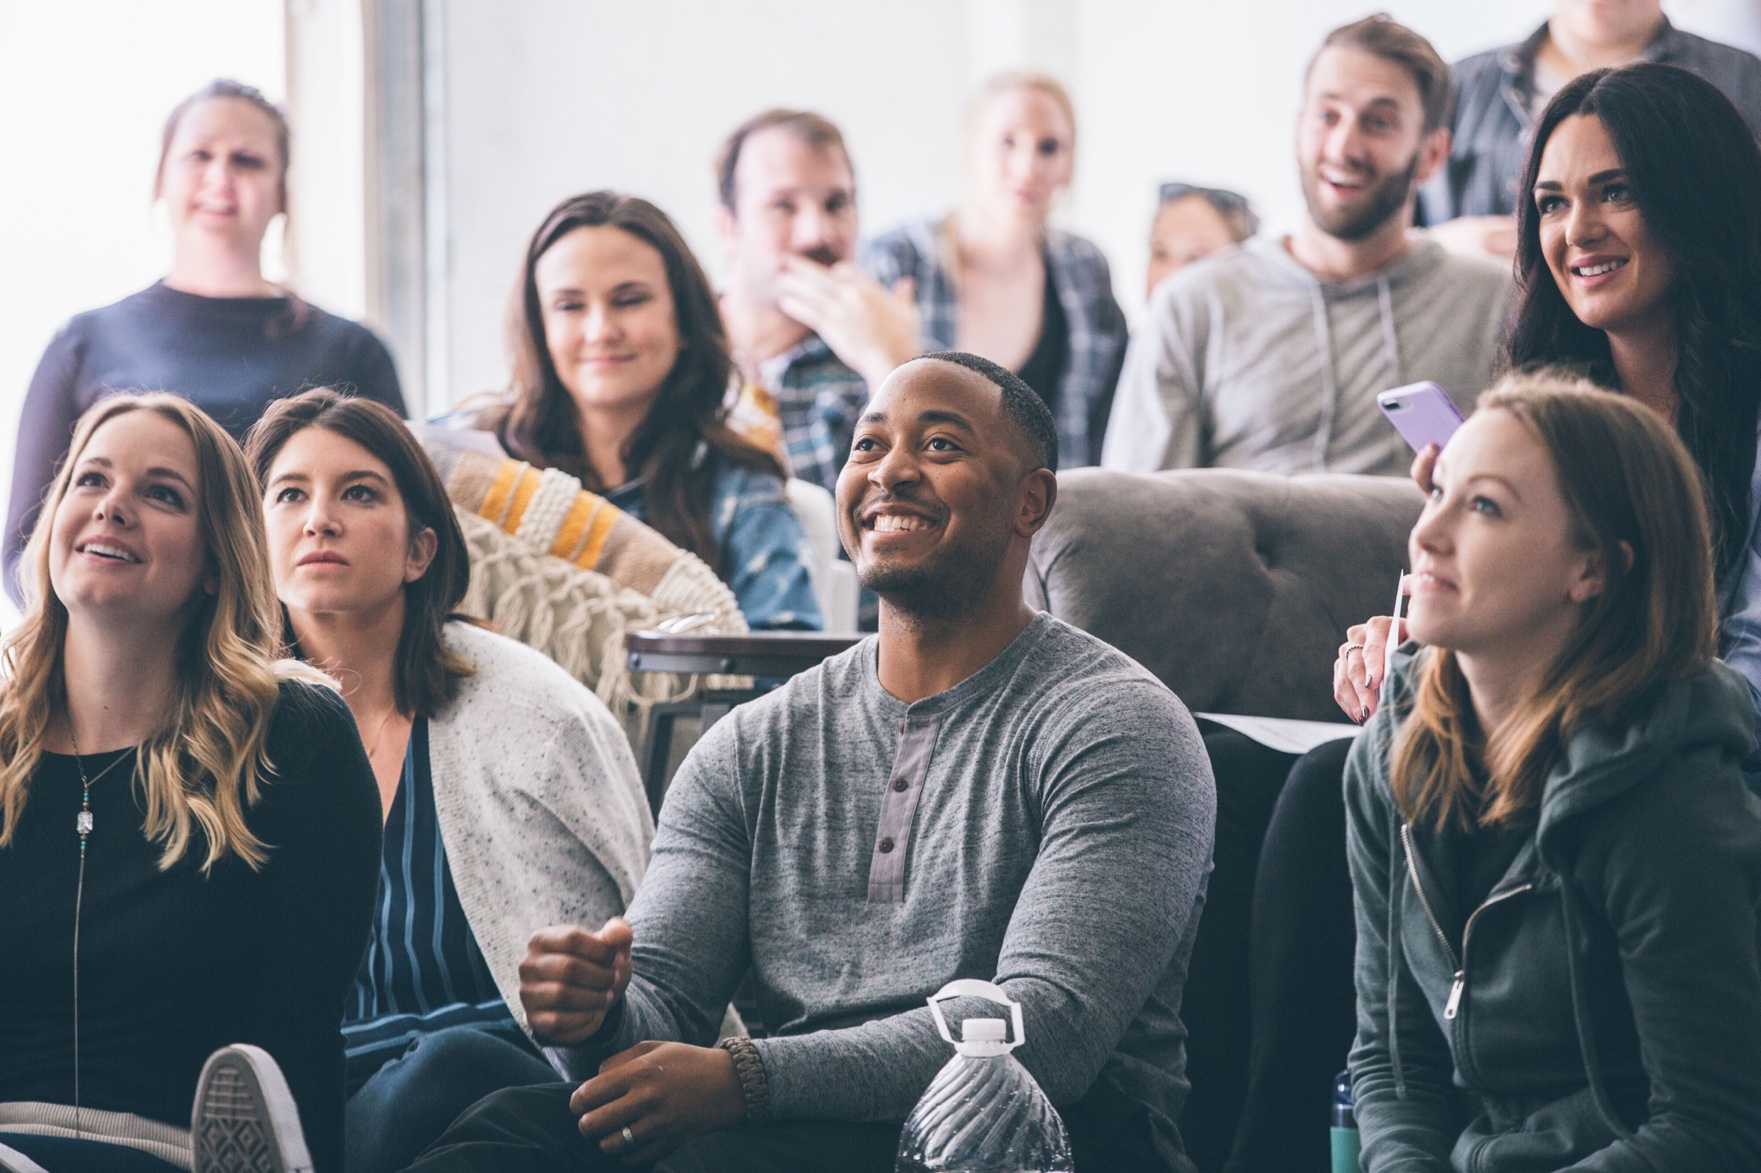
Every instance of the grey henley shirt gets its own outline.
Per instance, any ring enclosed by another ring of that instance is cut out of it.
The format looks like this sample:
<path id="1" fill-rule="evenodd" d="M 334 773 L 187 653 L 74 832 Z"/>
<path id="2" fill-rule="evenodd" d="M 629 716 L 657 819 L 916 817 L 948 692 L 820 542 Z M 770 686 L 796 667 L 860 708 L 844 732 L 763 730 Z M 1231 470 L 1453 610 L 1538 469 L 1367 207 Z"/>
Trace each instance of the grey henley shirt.
<path id="1" fill-rule="evenodd" d="M 924 999 L 958 977 L 994 980 L 1024 1007 L 1027 1043 L 1015 1052 L 1057 1105 L 1077 1101 L 1097 1082 L 1174 1123 L 1186 1095 L 1181 992 L 1210 864 L 1215 810 L 1213 776 L 1194 723 L 1179 699 L 1142 667 L 1096 638 L 1042 613 L 993 662 L 950 690 L 907 706 L 879 685 L 874 637 L 728 715 L 696 746 L 678 773 L 661 814 L 652 863 L 631 907 L 634 978 L 596 1039 L 558 1055 L 577 1079 L 592 1075 L 602 1058 L 649 1038 L 710 1044 L 732 992 L 750 964 L 759 1011 L 774 1037 L 758 1040 L 775 1119 L 903 1120 L 953 1050 L 940 1038 Z M 1002 1012 L 978 1000 L 949 1006 L 950 1022 Z"/>

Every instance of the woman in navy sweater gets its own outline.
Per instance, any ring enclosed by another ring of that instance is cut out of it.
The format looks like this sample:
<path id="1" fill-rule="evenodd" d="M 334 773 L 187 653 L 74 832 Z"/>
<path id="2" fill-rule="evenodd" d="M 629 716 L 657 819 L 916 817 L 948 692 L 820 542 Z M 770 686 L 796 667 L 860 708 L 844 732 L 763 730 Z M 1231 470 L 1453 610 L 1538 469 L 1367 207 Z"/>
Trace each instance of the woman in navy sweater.
<path id="1" fill-rule="evenodd" d="M 392 358 L 368 328 L 313 306 L 263 278 L 260 259 L 263 238 L 274 217 L 285 214 L 290 132 L 283 114 L 254 88 L 223 79 L 212 83 L 176 107 L 166 123 L 154 194 L 166 204 L 174 235 L 172 269 L 161 281 L 112 305 L 75 316 L 50 341 L 30 385 L 19 427 L 3 550 L 7 591 L 19 601 L 14 571 L 57 462 L 66 454 L 74 423 L 99 397 L 114 391 L 169 390 L 196 403 L 238 439 L 271 400 L 317 385 L 344 385 L 403 414 L 404 404 Z"/>

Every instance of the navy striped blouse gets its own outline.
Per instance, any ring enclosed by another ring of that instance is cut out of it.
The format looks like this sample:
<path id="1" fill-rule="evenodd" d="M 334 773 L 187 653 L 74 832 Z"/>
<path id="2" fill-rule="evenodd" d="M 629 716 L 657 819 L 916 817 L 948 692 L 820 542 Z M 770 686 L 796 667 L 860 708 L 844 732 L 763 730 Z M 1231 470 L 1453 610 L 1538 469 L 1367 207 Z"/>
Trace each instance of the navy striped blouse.
<path id="1" fill-rule="evenodd" d="M 350 1094 L 387 1061 L 401 1055 L 415 1038 L 451 1026 L 471 1025 L 523 1036 L 503 1000 L 459 902 L 447 861 L 434 800 L 425 717 L 413 723 L 400 786 L 386 821 L 376 909 L 368 948 L 347 1004 L 343 1029 Z"/>

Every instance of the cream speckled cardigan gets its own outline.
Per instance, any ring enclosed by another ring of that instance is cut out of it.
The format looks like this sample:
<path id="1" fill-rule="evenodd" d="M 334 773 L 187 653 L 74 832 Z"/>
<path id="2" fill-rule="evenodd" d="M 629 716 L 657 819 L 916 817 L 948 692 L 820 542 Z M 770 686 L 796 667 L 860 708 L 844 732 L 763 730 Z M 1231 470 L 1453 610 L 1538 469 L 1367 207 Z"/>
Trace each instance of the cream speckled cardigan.
<path id="1" fill-rule="evenodd" d="M 518 969 L 532 931 L 554 924 L 580 924 L 594 929 L 626 908 L 645 869 L 654 827 L 632 752 L 616 719 L 590 691 L 544 655 L 520 643 L 456 621 L 445 626 L 445 643 L 475 665 L 477 673 L 460 681 L 457 696 L 429 721 L 429 756 L 439 826 L 459 901 L 506 1004 L 523 1029 L 528 1024 L 518 996 Z"/>

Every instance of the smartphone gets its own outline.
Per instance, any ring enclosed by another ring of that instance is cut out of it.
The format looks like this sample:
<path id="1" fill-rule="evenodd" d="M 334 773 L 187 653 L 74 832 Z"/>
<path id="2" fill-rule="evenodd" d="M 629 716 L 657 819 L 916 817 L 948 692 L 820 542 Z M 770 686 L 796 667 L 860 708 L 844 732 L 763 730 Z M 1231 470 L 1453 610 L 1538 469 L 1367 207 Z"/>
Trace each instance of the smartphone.
<path id="1" fill-rule="evenodd" d="M 1416 453 L 1431 443 L 1441 449 L 1464 421 L 1462 414 L 1444 390 L 1436 382 L 1425 381 L 1393 389 L 1377 395 L 1377 404 Z"/>

